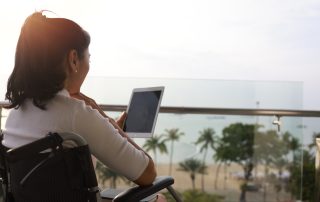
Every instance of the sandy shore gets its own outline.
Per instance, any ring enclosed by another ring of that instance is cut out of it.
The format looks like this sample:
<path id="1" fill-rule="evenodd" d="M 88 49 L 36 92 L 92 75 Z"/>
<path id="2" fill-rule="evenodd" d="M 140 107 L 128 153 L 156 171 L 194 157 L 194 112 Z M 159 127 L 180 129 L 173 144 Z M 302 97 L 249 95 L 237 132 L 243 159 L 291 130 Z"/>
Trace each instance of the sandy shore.
<path id="1" fill-rule="evenodd" d="M 204 175 L 204 184 L 205 190 L 209 192 L 213 192 L 216 189 L 238 189 L 239 187 L 239 182 L 235 181 L 236 180 L 229 179 L 228 172 L 230 171 L 224 172 L 222 165 L 220 169 L 218 176 L 217 181 L 216 183 L 216 173 L 217 167 L 216 165 L 210 165 L 207 169 L 207 174 Z M 178 170 L 179 167 L 176 163 L 172 168 L 172 174 L 171 174 L 175 179 L 175 187 L 180 190 L 183 190 L 192 189 L 192 182 L 190 176 L 190 174 L 186 172 Z M 163 164 L 161 164 L 157 166 L 159 176 L 160 175 L 169 175 L 169 165 Z M 196 190 L 197 189 L 201 189 L 201 178 L 202 178 L 201 174 L 196 174 L 195 183 Z M 231 180 L 233 181 L 231 182 L 227 182 Z"/>
<path id="2" fill-rule="evenodd" d="M 225 173 L 223 166 L 221 166 L 218 177 L 217 183 L 215 182 L 217 166 L 215 165 L 210 165 L 207 169 L 207 174 L 204 175 L 204 183 L 206 191 L 211 191 L 215 189 L 215 183 L 217 184 L 217 189 L 239 189 L 239 181 L 234 179 L 229 179 L 229 177 L 224 175 L 228 175 L 228 171 L 229 172 L 239 171 L 240 168 L 235 168 L 238 166 L 235 166 L 232 170 L 228 169 Z M 175 185 L 174 183 L 175 188 L 179 190 L 183 190 L 192 189 L 192 182 L 190 176 L 190 174 L 186 172 L 178 170 L 179 166 L 177 164 L 173 164 L 175 165 L 172 165 L 172 171 L 171 176 L 173 176 L 175 180 Z M 169 175 L 169 165 L 167 164 L 159 164 L 158 166 L 157 164 L 157 169 L 158 175 Z M 201 174 L 196 174 L 195 185 L 196 189 L 201 189 Z M 117 184 L 120 187 L 127 185 L 121 180 L 119 180 Z M 106 182 L 105 186 L 108 186 L 109 184 L 110 183 Z M 233 182 L 227 182 L 231 180 Z"/>
<path id="3" fill-rule="evenodd" d="M 204 188 L 206 192 L 215 194 L 220 195 L 225 197 L 225 201 L 235 202 L 239 200 L 240 192 L 240 186 L 243 181 L 237 176 L 233 174 L 238 173 L 242 173 L 243 171 L 241 167 L 237 165 L 232 165 L 227 167 L 221 166 L 219 173 L 216 178 L 217 165 L 209 165 L 207 169 L 207 173 L 204 177 Z M 179 166 L 175 163 L 172 168 L 172 172 L 171 176 L 173 176 L 175 180 L 174 187 L 177 191 L 183 191 L 187 190 L 192 189 L 192 182 L 189 173 L 178 170 Z M 271 185 L 267 187 L 266 197 L 268 202 L 277 201 L 276 197 L 278 197 L 282 200 L 279 201 L 285 201 L 290 198 L 289 194 L 283 191 L 277 196 L 272 186 Z M 255 192 L 247 192 L 247 202 L 256 202 L 263 201 L 263 189 Z M 169 175 L 169 164 L 159 164 L 157 167 L 158 175 Z M 195 185 L 196 189 L 201 190 L 201 174 L 196 174 Z M 128 187 L 128 184 L 121 180 L 117 182 L 117 188 L 123 188 Z M 110 182 L 106 182 L 104 187 L 108 187 Z M 264 168 L 259 168 L 260 172 Z"/>

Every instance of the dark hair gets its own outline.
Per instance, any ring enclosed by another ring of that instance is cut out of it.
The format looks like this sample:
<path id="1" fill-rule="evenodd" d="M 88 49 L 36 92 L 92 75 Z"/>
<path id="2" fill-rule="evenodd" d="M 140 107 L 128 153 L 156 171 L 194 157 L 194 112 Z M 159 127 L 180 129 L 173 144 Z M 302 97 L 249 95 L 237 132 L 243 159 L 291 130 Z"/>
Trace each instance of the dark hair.
<path id="1" fill-rule="evenodd" d="M 65 66 L 66 57 L 70 50 L 75 49 L 80 57 L 83 57 L 85 51 L 88 47 L 90 43 L 90 37 L 88 33 L 82 29 L 79 25 L 72 21 L 64 18 L 48 18 L 40 12 L 35 12 L 27 18 L 22 26 L 16 49 L 14 69 L 8 80 L 7 87 L 6 97 L 10 102 L 9 108 L 17 108 L 21 106 L 25 100 L 29 98 L 33 101 L 34 105 L 44 110 L 47 101 L 54 97 L 57 92 L 63 89 L 67 74 L 67 70 Z"/>

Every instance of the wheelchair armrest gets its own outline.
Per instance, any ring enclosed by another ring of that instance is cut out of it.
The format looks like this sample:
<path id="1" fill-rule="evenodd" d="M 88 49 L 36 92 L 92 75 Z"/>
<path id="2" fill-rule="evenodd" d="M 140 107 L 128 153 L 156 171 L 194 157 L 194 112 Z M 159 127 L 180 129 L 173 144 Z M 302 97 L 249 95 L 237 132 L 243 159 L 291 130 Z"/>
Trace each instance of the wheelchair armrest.
<path id="1" fill-rule="evenodd" d="M 168 187 L 174 183 L 174 179 L 170 176 L 158 176 L 152 184 L 153 185 L 143 187 L 139 186 L 138 185 L 130 188 L 118 194 L 113 200 L 115 202 L 137 202 L 149 196 L 158 192 L 159 191 Z M 111 198 L 113 197 L 109 196 L 104 195 L 105 191 L 104 190 L 101 194 L 102 199 L 103 198 Z"/>

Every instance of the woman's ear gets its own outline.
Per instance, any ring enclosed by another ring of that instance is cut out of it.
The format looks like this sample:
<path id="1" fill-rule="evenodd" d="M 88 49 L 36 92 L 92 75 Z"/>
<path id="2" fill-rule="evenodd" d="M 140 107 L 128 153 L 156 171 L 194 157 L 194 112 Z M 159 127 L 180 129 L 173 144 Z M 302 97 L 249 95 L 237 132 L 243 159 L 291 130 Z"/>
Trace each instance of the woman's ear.
<path id="1" fill-rule="evenodd" d="M 75 72 L 76 74 L 78 72 L 78 68 L 79 60 L 77 51 L 73 49 L 74 50 L 70 50 L 68 54 L 68 62 L 70 69 L 71 72 Z"/>

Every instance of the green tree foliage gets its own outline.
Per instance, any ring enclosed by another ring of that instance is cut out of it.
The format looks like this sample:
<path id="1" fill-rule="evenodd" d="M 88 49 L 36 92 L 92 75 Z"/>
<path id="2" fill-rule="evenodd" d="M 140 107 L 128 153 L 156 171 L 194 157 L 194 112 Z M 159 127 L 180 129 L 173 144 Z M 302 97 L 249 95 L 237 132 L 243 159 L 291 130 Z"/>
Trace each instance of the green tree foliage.
<path id="1" fill-rule="evenodd" d="M 196 145 L 200 145 L 200 152 L 202 152 L 204 153 L 202 162 L 203 166 L 205 166 L 205 162 L 208 150 L 209 149 L 214 149 L 214 145 L 216 141 L 215 133 L 214 129 L 210 128 L 206 128 L 199 132 L 201 134 L 195 143 Z M 204 173 L 202 173 L 201 178 L 201 188 L 203 192 L 204 190 Z"/>
<path id="2" fill-rule="evenodd" d="M 219 195 L 211 194 L 205 192 L 201 192 L 197 190 L 187 190 L 181 193 L 177 193 L 184 202 L 223 202 L 224 197 Z M 163 194 L 168 202 L 175 202 L 174 198 L 172 196 L 169 192 L 164 192 Z"/>
<path id="3" fill-rule="evenodd" d="M 301 174 L 301 166 L 300 164 L 292 165 L 291 172 L 291 177 L 289 183 L 289 190 L 294 194 L 295 198 L 300 199 L 300 194 L 302 190 L 302 201 L 318 202 L 319 200 L 315 198 L 316 189 L 315 174 L 315 168 L 314 164 L 315 160 L 315 156 L 310 153 L 310 151 L 304 150 L 303 153 L 303 171 Z M 301 155 L 296 157 L 301 159 Z"/>
<path id="4" fill-rule="evenodd" d="M 216 154 L 217 158 L 223 161 L 227 162 L 227 161 L 236 163 L 242 166 L 244 172 L 245 180 L 244 184 L 241 186 L 241 190 L 240 201 L 242 202 L 246 201 L 246 190 L 245 188 L 250 177 L 254 166 L 253 161 L 254 161 L 253 157 L 254 151 L 254 143 L 255 125 L 252 124 L 234 123 L 223 129 L 222 137 L 219 142 L 224 144 L 219 144 L 216 149 Z"/>
<path id="5" fill-rule="evenodd" d="M 215 151 L 216 151 L 213 156 L 213 158 L 218 165 L 217 167 L 216 174 L 215 178 L 214 187 L 216 190 L 218 187 L 218 178 L 220 170 L 222 164 L 227 165 L 225 166 L 229 165 L 230 160 L 229 162 L 228 158 L 224 158 L 224 155 L 221 155 L 222 151 L 223 153 L 223 148 L 225 148 L 225 142 L 222 141 L 222 138 L 217 138 L 215 142 Z M 217 148 L 220 148 L 220 153 L 217 153 Z"/>
<path id="6" fill-rule="evenodd" d="M 220 202 L 224 201 L 223 198 L 223 197 L 212 194 L 201 192 L 200 192 L 197 190 L 188 190 L 183 193 L 183 201 L 186 202 Z"/>
<path id="7" fill-rule="evenodd" d="M 179 163 L 179 167 L 178 170 L 182 171 L 187 172 L 191 175 L 190 176 L 192 183 L 192 187 L 194 191 L 195 189 L 195 178 L 197 173 L 201 174 L 206 172 L 206 169 L 207 167 L 203 165 L 201 161 L 197 159 L 191 158 Z"/>
<path id="8" fill-rule="evenodd" d="M 297 155 L 296 152 L 301 148 L 301 144 L 298 138 L 295 137 L 288 132 L 285 132 L 282 136 L 282 140 L 285 145 L 285 148 L 288 150 L 287 153 L 288 154 L 292 153 L 292 163 L 296 163 L 297 159 L 295 159 Z"/>
<path id="9" fill-rule="evenodd" d="M 100 162 L 98 160 L 97 164 L 96 171 L 99 179 L 102 185 L 108 180 L 110 180 L 110 184 L 109 187 L 112 188 L 116 188 L 117 186 L 117 184 L 116 184 L 119 179 L 126 181 L 126 178 L 123 176 L 117 173 L 106 167 Z"/>
<path id="10" fill-rule="evenodd" d="M 158 135 L 154 135 L 153 137 L 147 139 L 147 140 L 143 146 L 143 147 L 146 151 L 147 152 L 152 151 L 154 155 L 154 160 L 157 165 L 157 151 L 159 151 L 161 153 L 168 153 L 167 148 L 165 142 L 164 138 L 163 140 L 163 135 L 157 136 Z"/>
<path id="11" fill-rule="evenodd" d="M 317 162 L 315 161 L 315 165 L 316 163 L 315 170 L 315 190 L 314 201 L 320 201 L 320 172 L 319 163 L 320 165 L 319 158 L 319 149 L 320 151 L 318 144 L 319 144 L 320 132 L 313 134 L 313 142 L 308 145 L 309 151 L 315 151 L 311 154 L 315 157 L 315 160 L 317 159 Z M 318 158 L 316 157 L 318 154 Z"/>
<path id="12" fill-rule="evenodd" d="M 170 141 L 171 145 L 169 166 L 169 174 L 171 177 L 172 171 L 172 164 L 174 149 L 174 142 L 179 140 L 182 135 L 183 137 L 184 133 L 182 132 L 180 132 L 178 128 L 175 128 L 171 129 L 166 129 L 165 132 L 164 136 L 166 137 L 164 141 L 167 142 L 165 141 Z"/>
<path id="13" fill-rule="evenodd" d="M 279 161 L 278 159 L 281 158 L 285 157 L 285 156 L 288 152 L 288 150 L 285 142 L 281 140 L 276 130 L 269 130 L 265 132 L 257 132 L 255 138 L 255 144 L 254 148 L 255 156 L 258 160 L 258 162 L 262 163 L 265 165 L 269 165 Z"/>
<path id="14" fill-rule="evenodd" d="M 312 142 L 308 145 L 309 149 L 316 149 L 317 147 L 316 139 L 319 138 L 320 138 L 320 132 L 318 133 L 313 133 L 313 137 L 312 138 L 313 142 Z"/>
<path id="15" fill-rule="evenodd" d="M 289 151 L 287 142 L 286 144 L 276 130 L 268 130 L 264 132 L 257 131 L 255 135 L 255 147 L 254 145 L 255 151 L 255 162 L 264 165 L 264 176 L 265 176 L 263 188 L 263 201 L 267 201 L 266 187 L 268 183 L 274 184 L 274 188 L 278 197 L 278 195 L 282 189 L 282 177 L 283 170 L 287 167 L 288 161 L 286 157 Z M 278 177 L 275 175 L 270 175 L 269 170 L 270 166 L 278 170 Z M 285 133 L 282 137 L 286 137 L 291 136 L 289 133 Z"/>

